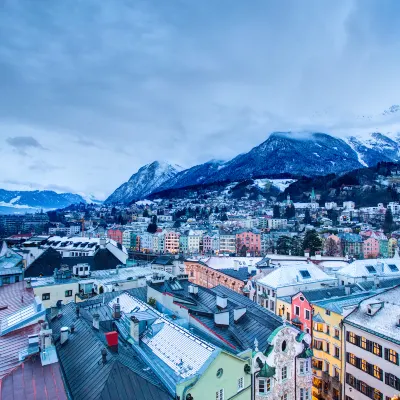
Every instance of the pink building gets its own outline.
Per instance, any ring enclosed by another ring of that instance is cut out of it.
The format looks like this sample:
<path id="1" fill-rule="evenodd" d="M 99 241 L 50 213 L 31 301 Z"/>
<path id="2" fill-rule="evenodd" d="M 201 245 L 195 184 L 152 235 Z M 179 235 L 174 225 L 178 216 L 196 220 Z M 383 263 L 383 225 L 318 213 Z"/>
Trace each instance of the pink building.
<path id="1" fill-rule="evenodd" d="M 301 292 L 292 297 L 292 322 L 296 325 L 302 330 L 308 333 L 312 334 L 312 306 Z"/>
<path id="2" fill-rule="evenodd" d="M 255 254 L 259 254 L 261 251 L 261 245 L 260 234 L 256 233 L 254 233 L 251 231 L 242 231 L 244 232 L 237 233 L 236 236 L 236 247 L 237 253 L 241 253 L 243 251 L 244 247 L 246 248 L 246 252 L 249 252 Z"/>
<path id="3" fill-rule="evenodd" d="M 203 251 L 204 253 L 208 253 L 212 252 L 212 238 L 208 235 L 204 235 L 203 238 Z"/>
<path id="4" fill-rule="evenodd" d="M 170 253 L 178 253 L 179 251 L 179 242 L 180 234 L 176 232 L 171 231 L 166 233 L 165 234 L 165 247 L 164 245 L 165 252 Z"/>
<path id="5" fill-rule="evenodd" d="M 122 244 L 123 231 L 119 229 L 109 229 L 107 232 L 107 234 L 108 238 L 112 239 L 121 244 Z"/>
<path id="6" fill-rule="evenodd" d="M 376 258 L 379 256 L 380 252 L 380 245 L 379 240 L 373 237 L 370 237 L 364 241 L 363 246 L 363 255 L 365 259 L 370 258 Z"/>

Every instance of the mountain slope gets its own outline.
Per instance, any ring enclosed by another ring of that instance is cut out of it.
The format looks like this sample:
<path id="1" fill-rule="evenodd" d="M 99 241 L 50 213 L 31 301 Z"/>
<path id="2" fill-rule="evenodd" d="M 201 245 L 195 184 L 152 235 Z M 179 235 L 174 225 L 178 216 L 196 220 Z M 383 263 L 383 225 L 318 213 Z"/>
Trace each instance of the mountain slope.
<path id="1" fill-rule="evenodd" d="M 53 191 L 11 191 L 0 189 L 0 206 L 3 210 L 7 209 L 8 211 L 13 210 L 17 211 L 19 210 L 23 211 L 29 209 L 48 209 L 63 208 L 76 203 L 87 203 L 80 195 L 69 193 L 63 193 L 59 194 Z"/>
<path id="2" fill-rule="evenodd" d="M 212 160 L 206 163 L 198 165 L 180 172 L 160 186 L 157 190 L 158 191 L 169 189 L 174 189 L 200 184 L 212 180 L 214 175 L 223 167 L 224 163 L 223 161 L 216 160 Z"/>
<path id="3" fill-rule="evenodd" d="M 274 132 L 265 142 L 246 153 L 238 156 L 224 165 L 212 179 L 215 181 L 238 180 L 269 175 L 288 173 L 294 175 L 303 175 L 312 176 L 353 170 L 362 166 L 358 159 L 356 152 L 343 140 L 323 133 L 314 133 L 298 135 L 288 132 Z"/>
<path id="4" fill-rule="evenodd" d="M 155 161 L 153 163 L 145 165 L 139 169 L 137 173 L 133 174 L 129 180 L 114 191 L 105 201 L 105 203 L 129 203 L 135 200 L 141 199 L 153 192 L 165 182 L 174 177 L 182 168 L 178 166 L 163 162 Z"/>

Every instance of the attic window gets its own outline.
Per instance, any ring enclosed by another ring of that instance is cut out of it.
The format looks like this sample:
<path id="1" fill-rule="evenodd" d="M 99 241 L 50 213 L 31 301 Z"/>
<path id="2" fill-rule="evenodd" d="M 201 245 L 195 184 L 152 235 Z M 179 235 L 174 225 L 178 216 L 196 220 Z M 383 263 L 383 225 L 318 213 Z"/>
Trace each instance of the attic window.
<path id="1" fill-rule="evenodd" d="M 367 265 L 366 268 L 369 273 L 372 274 L 376 273 L 376 271 L 375 267 L 371 265 Z"/>
<path id="2" fill-rule="evenodd" d="M 390 268 L 391 272 L 397 272 L 399 271 L 398 267 L 394 264 L 388 264 L 389 268 Z"/>
<path id="3" fill-rule="evenodd" d="M 311 276 L 308 270 L 300 270 L 299 272 L 301 275 L 303 279 L 307 279 L 311 278 Z"/>

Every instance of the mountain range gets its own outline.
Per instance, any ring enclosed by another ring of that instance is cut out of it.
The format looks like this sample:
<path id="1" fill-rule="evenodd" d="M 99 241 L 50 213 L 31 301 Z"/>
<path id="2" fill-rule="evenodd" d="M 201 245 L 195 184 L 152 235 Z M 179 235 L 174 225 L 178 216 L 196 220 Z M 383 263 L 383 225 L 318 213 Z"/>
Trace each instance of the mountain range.
<path id="1" fill-rule="evenodd" d="M 34 212 L 41 209 L 47 210 L 52 209 L 64 208 L 72 204 L 79 203 L 86 203 L 86 200 L 80 195 L 69 193 L 62 193 L 60 194 L 53 191 L 11 191 L 0 189 L 0 213 L 13 213 L 18 212 L 22 213 L 27 212 Z"/>
<path id="2" fill-rule="evenodd" d="M 285 132 L 274 132 L 261 144 L 227 162 L 214 160 L 183 170 L 181 167 L 164 162 L 155 161 L 140 168 L 127 182 L 123 184 L 106 199 L 105 203 L 123 203 L 127 204 L 144 198 L 152 194 L 173 189 L 178 189 L 203 184 L 209 184 L 221 182 L 237 182 L 249 179 L 268 177 L 293 176 L 305 176 L 309 177 L 325 175 L 333 173 L 340 174 L 360 168 L 373 166 L 382 161 L 398 162 L 400 158 L 400 142 L 398 138 L 393 138 L 378 132 L 363 137 L 350 136 L 341 138 L 325 133 L 313 132 L 301 133 Z"/>

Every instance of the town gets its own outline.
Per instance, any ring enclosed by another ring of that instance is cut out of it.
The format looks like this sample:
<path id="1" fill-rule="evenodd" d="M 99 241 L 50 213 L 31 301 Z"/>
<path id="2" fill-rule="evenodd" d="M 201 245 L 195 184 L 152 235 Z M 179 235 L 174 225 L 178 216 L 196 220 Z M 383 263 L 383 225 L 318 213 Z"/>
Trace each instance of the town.
<path id="1" fill-rule="evenodd" d="M 288 195 L 284 201 L 271 203 L 258 200 L 223 198 L 211 194 L 205 198 L 174 198 L 137 201 L 130 205 L 73 205 L 64 209 L 34 214 L 0 216 L 3 243 L 0 254 L 0 345 L 7 357 L 0 367 L 1 391 L 4 398 L 15 390 L 14 383 L 23 370 L 42 382 L 25 386 L 26 393 L 38 389 L 58 392 L 58 398 L 86 398 L 91 392 L 96 399 L 113 390 L 116 379 L 123 379 L 125 387 L 117 390 L 144 392 L 148 398 L 177 399 L 347 399 L 390 399 L 399 393 L 400 313 L 400 261 L 397 229 L 400 217 L 400 204 L 395 202 L 360 209 L 353 201 L 320 204 L 319 194 L 312 189 L 307 203 L 294 203 Z M 55 377 L 51 384 L 44 379 L 49 373 Z"/>

